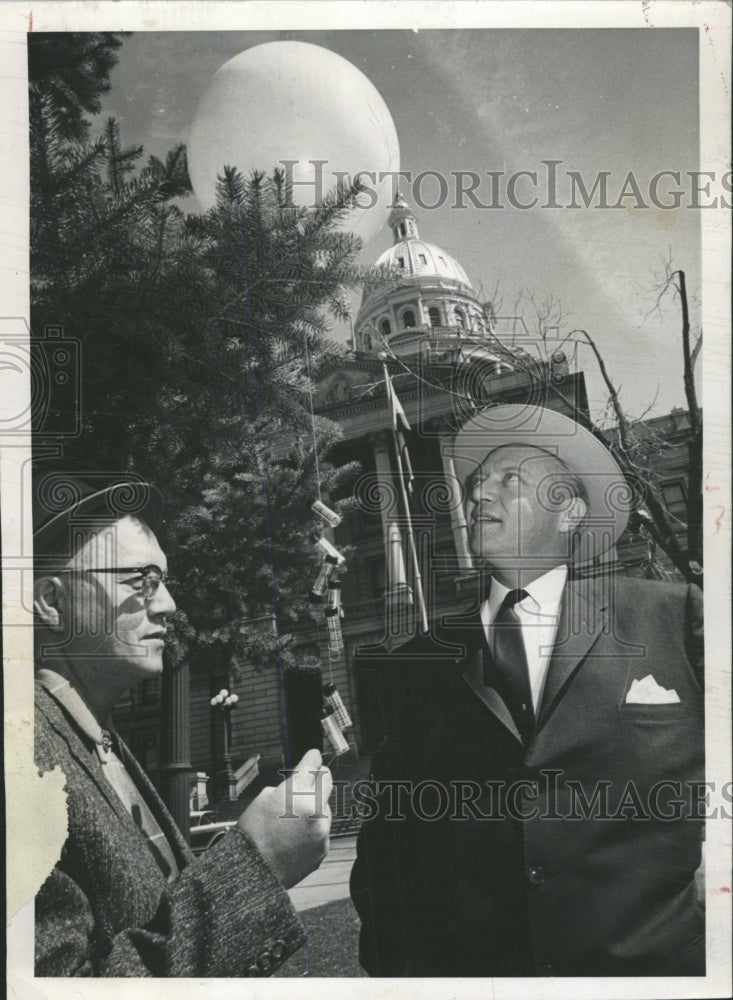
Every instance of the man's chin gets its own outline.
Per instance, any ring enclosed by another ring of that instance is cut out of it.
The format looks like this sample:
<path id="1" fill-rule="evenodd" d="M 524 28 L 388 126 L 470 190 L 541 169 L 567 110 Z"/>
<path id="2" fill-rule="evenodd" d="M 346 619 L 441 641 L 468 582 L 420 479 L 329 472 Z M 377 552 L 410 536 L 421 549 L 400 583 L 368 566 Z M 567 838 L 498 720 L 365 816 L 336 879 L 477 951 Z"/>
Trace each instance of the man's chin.
<path id="1" fill-rule="evenodd" d="M 490 568 L 498 568 L 503 565 L 507 566 L 516 564 L 519 557 L 516 549 L 509 551 L 502 551 L 502 549 L 493 546 L 488 548 L 479 544 L 470 547 L 476 560 L 480 563 Z"/>
<path id="2" fill-rule="evenodd" d="M 135 674 L 135 680 L 140 681 L 153 678 L 159 676 L 163 670 L 163 666 L 162 655 L 150 653 L 146 656 L 142 656 L 132 661 L 128 661 L 127 665 L 130 672 Z"/>

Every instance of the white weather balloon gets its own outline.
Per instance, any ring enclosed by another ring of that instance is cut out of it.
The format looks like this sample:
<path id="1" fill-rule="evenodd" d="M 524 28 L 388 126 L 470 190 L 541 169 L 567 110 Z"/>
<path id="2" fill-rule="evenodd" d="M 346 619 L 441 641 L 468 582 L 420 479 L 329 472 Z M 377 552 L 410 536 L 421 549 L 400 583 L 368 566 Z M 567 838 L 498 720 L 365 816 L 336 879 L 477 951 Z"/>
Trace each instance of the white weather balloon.
<path id="1" fill-rule="evenodd" d="M 350 178 L 362 170 L 377 176 L 375 182 L 367 176 L 362 179 L 375 194 L 362 193 L 359 200 L 365 207 L 376 201 L 374 207 L 354 208 L 344 225 L 367 241 L 386 221 L 395 182 L 388 176 L 379 184 L 378 174 L 399 171 L 399 144 L 392 116 L 377 89 L 359 69 L 338 54 L 313 44 L 296 41 L 269 42 L 247 49 L 224 64 L 215 74 L 200 101 L 191 126 L 188 145 L 189 170 L 195 193 L 204 209 L 214 204 L 216 179 L 225 165 L 237 167 L 246 177 L 255 168 L 269 173 L 286 161 L 292 161 L 293 199 L 297 204 L 310 205 L 317 201 L 319 177 L 323 195 L 337 186 L 337 172 L 346 172 Z M 315 161 L 326 161 L 315 167 Z"/>

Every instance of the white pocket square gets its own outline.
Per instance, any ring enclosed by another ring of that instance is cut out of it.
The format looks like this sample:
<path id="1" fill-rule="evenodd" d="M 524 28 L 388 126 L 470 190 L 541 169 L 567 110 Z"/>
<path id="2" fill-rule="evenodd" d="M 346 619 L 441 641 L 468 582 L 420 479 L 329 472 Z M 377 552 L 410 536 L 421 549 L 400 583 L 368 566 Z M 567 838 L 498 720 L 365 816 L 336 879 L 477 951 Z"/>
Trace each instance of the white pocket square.
<path id="1" fill-rule="evenodd" d="M 675 689 L 666 689 L 659 685 L 650 673 L 641 680 L 633 680 L 625 700 L 625 704 L 664 704 L 679 703 L 680 699 Z"/>

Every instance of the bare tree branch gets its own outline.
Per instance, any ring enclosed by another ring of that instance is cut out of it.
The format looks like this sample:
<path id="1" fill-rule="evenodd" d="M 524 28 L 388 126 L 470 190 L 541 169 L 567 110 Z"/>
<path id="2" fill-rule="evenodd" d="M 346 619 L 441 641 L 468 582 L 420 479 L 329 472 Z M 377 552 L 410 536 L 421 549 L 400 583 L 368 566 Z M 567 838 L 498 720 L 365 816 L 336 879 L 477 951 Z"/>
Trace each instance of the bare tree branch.
<path id="1" fill-rule="evenodd" d="M 696 361 L 702 347 L 703 339 L 702 332 L 701 331 L 696 342 L 690 356 L 690 362 L 693 369 L 694 369 Z"/>
<path id="2" fill-rule="evenodd" d="M 583 329 L 571 331 L 571 334 L 577 333 L 582 335 L 595 356 L 601 375 L 609 393 L 609 398 L 617 423 L 622 447 L 627 456 L 630 452 L 630 425 L 619 399 L 619 391 L 612 381 L 608 372 L 603 358 L 593 338 Z"/>
<path id="3" fill-rule="evenodd" d="M 682 315 L 682 333 L 685 393 L 690 414 L 691 427 L 694 433 L 700 428 L 700 416 L 694 380 L 692 357 L 690 347 L 690 328 L 689 309 L 686 288 L 686 280 L 684 271 L 680 270 L 673 272 L 677 277 L 677 287 L 680 296 Z"/>
<path id="4" fill-rule="evenodd" d="M 658 383 L 657 384 L 655 394 L 652 400 L 649 404 L 640 415 L 636 419 L 639 421 L 643 421 L 652 410 L 656 404 L 659 395 L 660 387 Z"/>

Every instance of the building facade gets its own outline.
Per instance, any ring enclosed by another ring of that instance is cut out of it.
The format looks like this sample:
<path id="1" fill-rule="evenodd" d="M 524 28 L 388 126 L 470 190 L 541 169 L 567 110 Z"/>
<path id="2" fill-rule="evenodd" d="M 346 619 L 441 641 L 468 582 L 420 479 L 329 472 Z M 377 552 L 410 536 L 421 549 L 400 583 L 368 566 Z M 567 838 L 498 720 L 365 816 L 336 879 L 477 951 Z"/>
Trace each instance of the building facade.
<path id="1" fill-rule="evenodd" d="M 322 680 L 334 682 L 355 725 L 346 734 L 354 757 L 367 755 L 379 739 L 378 710 L 371 691 L 361 686 L 351 667 L 357 648 L 383 642 L 397 644 L 415 631 L 420 617 L 415 577 L 420 574 L 429 619 L 464 609 L 477 597 L 477 576 L 468 547 L 462 499 L 454 485 L 450 448 L 454 436 L 468 416 L 489 403 L 534 403 L 569 413 L 571 404 L 587 412 L 585 381 L 563 351 L 526 336 L 522 328 L 501 328 L 490 303 L 482 302 L 461 264 L 441 247 L 420 238 L 416 216 L 399 195 L 388 217 L 394 243 L 376 262 L 384 278 L 365 288 L 354 328 L 352 350 L 323 371 L 314 399 L 314 411 L 339 423 L 344 433 L 331 458 L 335 464 L 358 461 L 361 472 L 341 524 L 325 534 L 347 557 L 341 579 L 343 651 L 330 650 L 325 617 L 297 634 L 297 647 L 303 659 L 320 661 Z M 290 758 L 291 718 L 297 706 L 289 704 L 284 679 L 253 665 L 232 684 L 230 677 L 190 676 L 190 762 L 210 800 L 237 797 L 257 772 L 273 775 Z M 663 443 L 656 450 L 662 489 L 671 511 L 685 521 L 688 417 L 678 412 L 647 422 L 650 435 Z M 159 764 L 159 685 L 149 681 L 123 710 L 118 726 L 153 777 Z M 393 414 L 384 375 L 388 373 L 411 428 L 408 445 L 413 474 L 410 523 L 405 514 L 393 434 Z M 674 575 L 671 567 L 652 557 L 646 540 L 627 534 L 618 546 L 619 569 L 634 575 Z M 222 688 L 233 688 L 240 699 L 227 714 L 210 705 L 211 698 Z M 333 506 L 346 497 L 326 495 L 320 499 Z M 228 767 L 231 783 L 212 780 Z M 225 744 L 230 759 L 221 760 Z"/>

